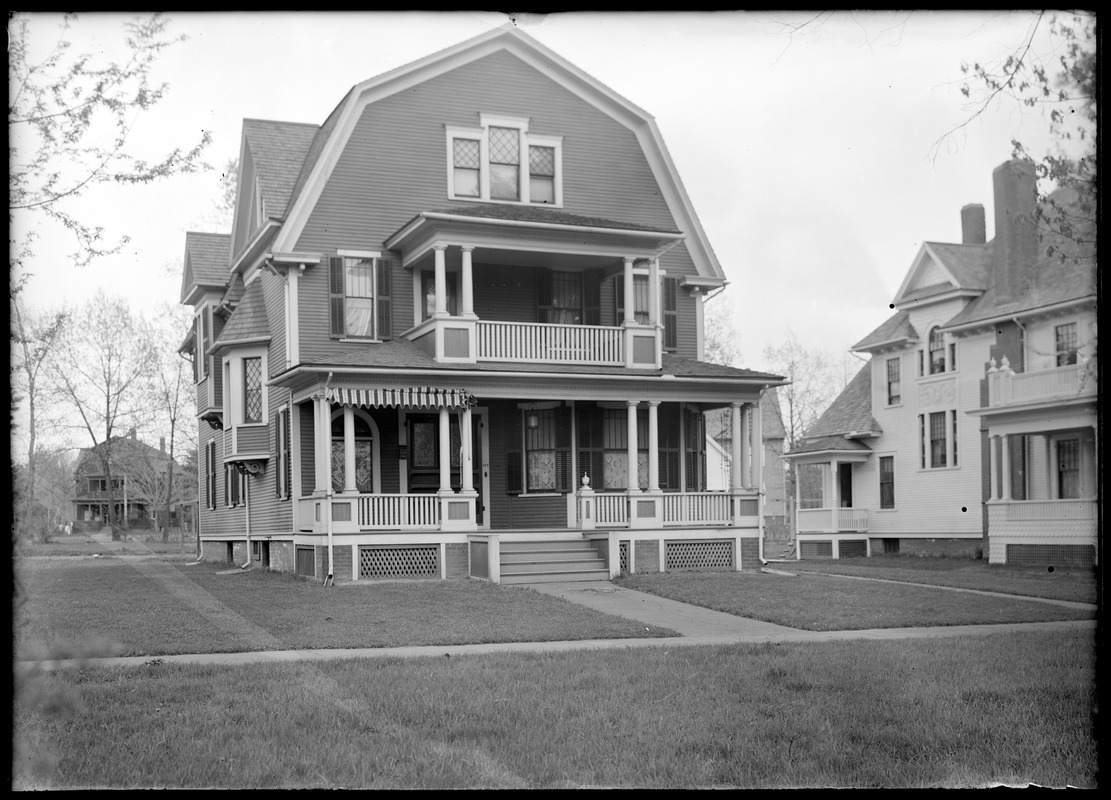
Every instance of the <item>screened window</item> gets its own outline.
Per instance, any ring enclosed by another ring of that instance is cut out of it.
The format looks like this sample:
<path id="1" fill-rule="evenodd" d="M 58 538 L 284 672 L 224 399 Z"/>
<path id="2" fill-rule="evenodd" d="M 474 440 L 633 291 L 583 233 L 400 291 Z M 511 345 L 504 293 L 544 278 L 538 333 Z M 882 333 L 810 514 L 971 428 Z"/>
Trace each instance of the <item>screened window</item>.
<path id="1" fill-rule="evenodd" d="M 1078 356 L 1078 336 L 1076 323 L 1070 323 L 1056 326 L 1055 327 L 1056 357 L 1056 366 L 1076 365 Z"/>
<path id="2" fill-rule="evenodd" d="M 490 127 L 489 132 L 490 187 L 491 199 L 518 200 L 520 189 L 520 157 L 519 130 L 515 128 Z"/>
<path id="3" fill-rule="evenodd" d="M 552 310 L 550 322 L 562 324 L 583 324 L 583 283 L 581 273 L 563 272 L 552 272 Z"/>
<path id="4" fill-rule="evenodd" d="M 249 423 L 257 423 L 262 421 L 262 359 L 259 357 L 243 358 L 244 382 L 244 422 Z"/>
<path id="5" fill-rule="evenodd" d="M 880 502 L 880 507 L 884 509 L 891 509 L 895 508 L 895 491 L 894 456 L 881 456 L 879 460 Z"/>
<path id="6" fill-rule="evenodd" d="M 900 359 L 896 358 L 886 360 L 887 372 L 888 405 L 897 405 L 901 403 Z"/>
<path id="7" fill-rule="evenodd" d="M 1070 439 L 1058 440 L 1056 444 L 1057 454 L 1057 467 L 1058 499 L 1075 499 L 1080 497 L 1080 476 L 1079 439 Z"/>
<path id="8" fill-rule="evenodd" d="M 453 149 L 454 193 L 461 196 L 474 197 L 480 197 L 481 146 L 478 140 L 473 139 L 455 138 L 452 143 Z"/>
<path id="9" fill-rule="evenodd" d="M 529 146 L 529 172 L 530 202 L 550 204 L 555 203 L 555 148 L 549 147 Z"/>
<path id="10" fill-rule="evenodd" d="M 930 333 L 929 338 L 929 368 L 930 374 L 942 373 L 946 371 L 945 355 L 946 349 L 943 335 L 939 329 L 935 327 Z"/>
<path id="11" fill-rule="evenodd" d="M 364 259 L 344 258 L 345 333 L 349 337 L 373 338 L 375 329 L 374 322 L 374 259 Z"/>

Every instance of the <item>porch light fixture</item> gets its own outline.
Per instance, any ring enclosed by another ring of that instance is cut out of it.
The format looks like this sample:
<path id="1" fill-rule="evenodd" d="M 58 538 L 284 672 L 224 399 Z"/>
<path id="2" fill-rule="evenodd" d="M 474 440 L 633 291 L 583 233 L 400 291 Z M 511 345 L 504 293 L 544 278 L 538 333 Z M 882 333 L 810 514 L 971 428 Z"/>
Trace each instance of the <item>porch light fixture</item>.
<path id="1" fill-rule="evenodd" d="M 536 408 L 534 404 L 530 404 L 527 409 L 526 421 L 527 429 L 534 430 L 539 427 L 539 416 Z"/>

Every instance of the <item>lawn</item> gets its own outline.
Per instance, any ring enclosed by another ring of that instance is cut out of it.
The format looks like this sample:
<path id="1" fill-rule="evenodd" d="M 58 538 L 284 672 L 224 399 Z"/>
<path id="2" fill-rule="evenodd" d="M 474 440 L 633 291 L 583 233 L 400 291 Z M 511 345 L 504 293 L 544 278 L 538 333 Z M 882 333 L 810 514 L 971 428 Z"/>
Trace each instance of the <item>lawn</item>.
<path id="1" fill-rule="evenodd" d="M 13 723 L 14 789 L 141 788 L 435 788 L 958 787 L 995 785 L 1098 786 L 1094 639 L 1085 632 L 1024 632 L 939 639 L 669 647 L 664 637 L 658 647 L 563 653 L 297 662 L 230 667 L 166 664 L 156 657 L 161 653 L 634 637 L 665 634 L 530 590 L 471 581 L 364 582 L 330 588 L 289 575 L 151 558 L 17 559 L 16 657 L 130 654 L 151 656 L 144 666 L 18 670 Z M 1093 616 L 1057 605 L 817 574 L 695 572 L 626 577 L 621 584 L 699 601 L 802 628 L 823 629 Z M 1088 577 L 1062 575 L 1052 591 L 1073 595 Z"/>
<path id="2" fill-rule="evenodd" d="M 615 581 L 617 585 L 741 616 L 807 630 L 824 631 L 950 625 L 986 624 L 1095 618 L 1095 608 L 1070 608 L 1055 604 L 893 582 L 853 580 L 829 574 L 801 572 L 790 575 L 749 572 L 716 571 L 625 575 Z"/>
<path id="3" fill-rule="evenodd" d="M 13 789 L 137 788 L 416 788 L 981 787 L 995 784 L 1097 787 L 1097 742 L 1093 726 L 1095 674 L 1090 636 L 1064 633 L 1022 633 L 926 640 L 795 643 L 430 658 L 301 662 L 229 667 L 159 664 L 125 668 L 90 668 L 24 677 L 15 710 Z"/>

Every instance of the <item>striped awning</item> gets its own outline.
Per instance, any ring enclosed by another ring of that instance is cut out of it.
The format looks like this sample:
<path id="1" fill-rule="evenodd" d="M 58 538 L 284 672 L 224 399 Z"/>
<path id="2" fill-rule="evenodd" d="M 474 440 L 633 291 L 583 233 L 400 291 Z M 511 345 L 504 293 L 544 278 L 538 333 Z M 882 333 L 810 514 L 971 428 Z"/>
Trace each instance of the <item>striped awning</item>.
<path id="1" fill-rule="evenodd" d="M 359 388 L 329 387 L 326 396 L 328 401 L 341 405 L 350 405 L 370 408 L 389 407 L 416 408 L 421 409 L 460 408 L 475 405 L 474 397 L 466 390 L 423 387 L 383 388 Z"/>

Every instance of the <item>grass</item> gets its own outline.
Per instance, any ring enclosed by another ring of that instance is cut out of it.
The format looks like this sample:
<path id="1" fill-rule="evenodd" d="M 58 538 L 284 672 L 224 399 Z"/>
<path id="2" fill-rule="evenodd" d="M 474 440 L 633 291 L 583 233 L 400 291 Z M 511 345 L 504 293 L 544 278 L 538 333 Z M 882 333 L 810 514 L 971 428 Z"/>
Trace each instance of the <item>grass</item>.
<path id="1" fill-rule="evenodd" d="M 473 581 L 371 582 L 327 588 L 287 573 L 228 570 L 227 565 L 175 565 L 157 560 L 96 559 L 21 560 L 18 573 L 20 613 L 15 653 L 21 659 L 63 656 L 76 647 L 82 654 L 135 655 L 319 648 L 390 647 L 418 644 L 445 645 L 502 642 L 656 637 L 673 634 L 529 590 Z"/>
<path id="2" fill-rule="evenodd" d="M 659 647 L 566 653 L 277 663 L 229 667 L 161 663 L 161 653 L 628 637 L 665 634 L 533 591 L 476 582 L 370 582 L 327 589 L 294 576 L 209 565 L 190 566 L 156 558 L 17 559 L 16 657 L 130 654 L 151 656 L 145 667 L 18 671 L 13 720 L 13 788 L 451 788 L 936 787 L 1006 785 L 1097 786 L 1094 641 L 1090 633 L 1026 632 L 936 639 L 682 647 Z M 1092 614 L 1054 605 L 826 575 L 699 572 L 627 577 L 622 584 L 665 594 L 673 591 L 704 603 L 802 628 L 825 629 L 1028 619 L 1039 613 L 1059 620 Z M 992 568 L 958 578 L 985 589 L 1031 584 L 1047 595 L 1083 596 L 1090 574 L 1059 574 L 1051 580 Z M 940 560 L 906 559 L 914 563 L 869 567 L 878 578 L 913 569 L 917 582 L 948 581 Z M 953 574 L 965 573 L 964 564 L 949 562 Z"/>
<path id="3" fill-rule="evenodd" d="M 815 572 L 887 579 L 961 588 L 967 588 L 1095 604 L 1097 594 L 1096 572 L 1091 568 L 1063 567 L 1023 567 L 1007 565 L 990 565 L 983 560 L 895 556 L 875 556 L 870 558 L 856 558 L 833 560 L 810 560 L 772 564 L 773 568 L 794 572 Z"/>
<path id="4" fill-rule="evenodd" d="M 978 595 L 896 583 L 847 580 L 822 573 L 799 573 L 793 576 L 748 572 L 696 572 L 625 575 L 615 581 L 617 585 L 741 616 L 808 630 L 822 631 L 950 625 L 1009 623 L 1094 618 L 1095 611 L 1003 597 Z"/>
<path id="5" fill-rule="evenodd" d="M 1095 678 L 1091 638 L 1063 633 L 1021 633 L 933 640 L 871 641 L 594 651 L 574 654 L 507 654 L 431 659 L 381 659 L 227 667 L 158 664 L 129 668 L 93 668 L 38 675 L 15 707 L 13 789 L 138 788 L 414 788 L 975 787 L 995 784 L 1096 787 L 1097 748 L 1092 717 Z"/>

